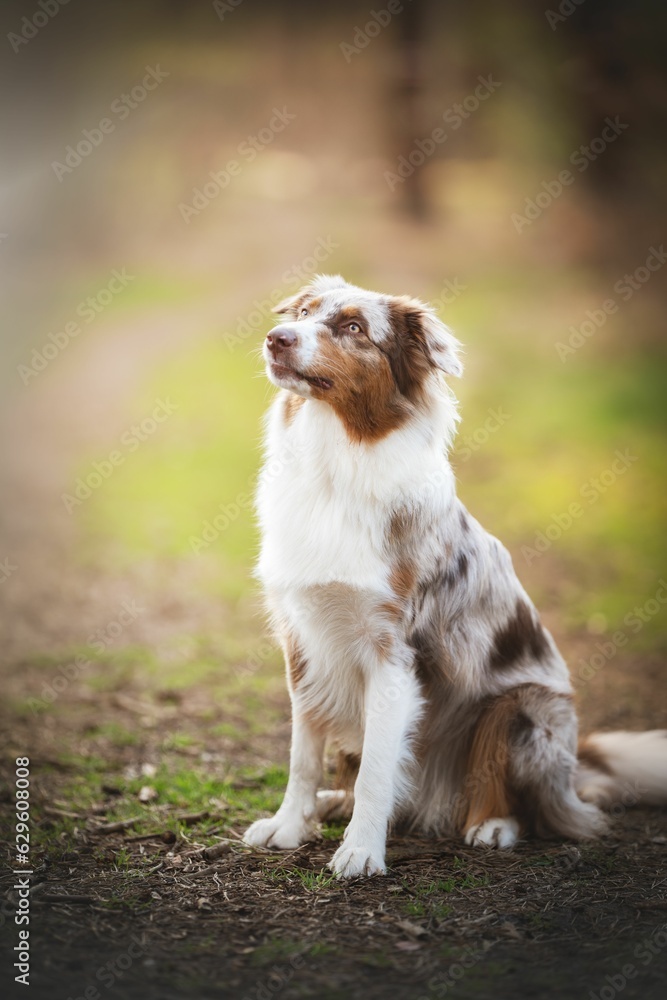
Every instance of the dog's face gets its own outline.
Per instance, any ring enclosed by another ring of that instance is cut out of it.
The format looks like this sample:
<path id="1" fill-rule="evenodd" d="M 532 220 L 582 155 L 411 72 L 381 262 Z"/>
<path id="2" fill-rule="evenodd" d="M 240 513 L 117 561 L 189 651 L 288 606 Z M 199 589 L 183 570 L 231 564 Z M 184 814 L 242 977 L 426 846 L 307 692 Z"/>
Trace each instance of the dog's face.
<path id="1" fill-rule="evenodd" d="M 286 320 L 268 333 L 263 351 L 268 377 L 275 385 L 289 390 L 300 397 L 327 401 L 340 416 L 350 436 L 358 440 L 377 440 L 399 426 L 418 405 L 436 370 L 460 376 L 462 368 L 457 356 L 457 342 L 431 310 L 416 299 L 388 296 L 364 290 L 347 283 L 339 276 L 319 276 L 310 284 L 277 306 L 274 311 L 286 315 Z"/>

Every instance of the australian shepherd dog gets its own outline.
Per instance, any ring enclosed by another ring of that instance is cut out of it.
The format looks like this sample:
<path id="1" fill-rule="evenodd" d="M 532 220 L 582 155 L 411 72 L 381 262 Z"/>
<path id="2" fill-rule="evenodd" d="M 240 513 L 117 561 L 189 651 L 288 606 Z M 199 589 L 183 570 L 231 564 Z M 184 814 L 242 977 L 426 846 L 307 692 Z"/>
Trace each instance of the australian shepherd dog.
<path id="1" fill-rule="evenodd" d="M 292 712 L 291 772 L 283 802 L 275 815 L 253 823 L 244 836 L 249 845 L 291 850 L 316 837 L 322 819 L 350 820 L 329 866 L 340 878 L 383 873 L 389 826 L 442 836 L 462 836 L 467 844 L 508 849 L 523 835 L 594 838 L 606 828 L 603 810 L 619 801 L 667 803 L 667 732 L 594 734 L 578 744 L 577 720 L 568 668 L 516 575 L 508 551 L 469 514 L 457 497 L 447 453 L 458 421 L 455 401 L 442 376 L 461 376 L 458 343 L 432 309 L 414 298 L 371 293 L 334 276 L 320 276 L 275 309 L 286 318 L 267 335 L 263 350 L 268 377 L 280 390 L 268 413 L 265 463 L 260 478 L 257 501 L 262 540 L 258 568 L 273 626 L 284 652 Z M 338 749 L 338 771 L 334 789 L 320 790 L 326 741 Z"/>

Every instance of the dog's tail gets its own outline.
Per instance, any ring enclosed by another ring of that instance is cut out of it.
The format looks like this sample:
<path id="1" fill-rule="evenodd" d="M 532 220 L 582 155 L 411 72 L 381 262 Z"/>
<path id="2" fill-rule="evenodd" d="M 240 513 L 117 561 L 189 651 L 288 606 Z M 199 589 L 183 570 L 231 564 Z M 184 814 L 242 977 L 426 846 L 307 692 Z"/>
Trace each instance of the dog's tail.
<path id="1" fill-rule="evenodd" d="M 592 734 L 580 743 L 578 754 L 579 765 L 575 781 L 576 789 L 581 799 L 608 809 L 620 804 L 624 806 L 667 804 L 667 730 L 655 730 L 641 733 L 623 731 Z"/>

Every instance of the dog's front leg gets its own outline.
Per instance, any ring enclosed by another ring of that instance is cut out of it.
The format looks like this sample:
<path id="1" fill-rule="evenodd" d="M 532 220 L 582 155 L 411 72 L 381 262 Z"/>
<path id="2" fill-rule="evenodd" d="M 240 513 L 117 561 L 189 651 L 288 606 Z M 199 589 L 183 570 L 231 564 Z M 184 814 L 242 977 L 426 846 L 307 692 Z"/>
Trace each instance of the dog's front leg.
<path id="1" fill-rule="evenodd" d="M 324 746 L 324 734 L 299 707 L 297 697 L 292 698 L 292 738 L 290 758 L 290 772 L 285 796 L 277 813 L 272 817 L 254 822 L 245 833 L 244 841 L 252 846 L 274 847 L 280 849 L 294 849 L 317 835 L 316 792 L 321 777 Z"/>
<path id="2" fill-rule="evenodd" d="M 406 768 L 410 760 L 409 737 L 418 719 L 421 702 L 417 682 L 407 666 L 386 663 L 372 670 L 367 682 L 365 696 L 365 727 L 360 767 L 354 790 L 354 809 L 342 843 L 328 866 L 341 878 L 385 873 L 385 854 L 388 825 L 401 791 L 406 785 Z"/>

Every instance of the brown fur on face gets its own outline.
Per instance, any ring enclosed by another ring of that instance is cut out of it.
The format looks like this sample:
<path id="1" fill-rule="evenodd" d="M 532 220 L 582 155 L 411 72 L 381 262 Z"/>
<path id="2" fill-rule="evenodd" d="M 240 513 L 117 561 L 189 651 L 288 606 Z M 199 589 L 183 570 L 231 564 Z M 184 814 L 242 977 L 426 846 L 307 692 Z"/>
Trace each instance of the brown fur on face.
<path id="1" fill-rule="evenodd" d="M 288 315 L 295 319 L 298 317 L 300 310 L 304 304 L 310 297 L 309 292 L 305 289 L 296 295 L 287 299 L 272 308 L 272 312 L 282 315 Z"/>
<path id="2" fill-rule="evenodd" d="M 423 386 L 433 368 L 425 348 L 421 312 L 409 304 L 409 300 L 391 299 L 388 308 L 392 333 L 392 337 L 385 350 L 391 366 L 393 375 L 400 392 L 411 401 L 418 401 Z"/>
<path id="3" fill-rule="evenodd" d="M 349 437 L 356 442 L 376 442 L 401 426 L 409 416 L 411 409 L 399 392 L 388 359 L 364 336 L 347 335 L 339 338 L 332 336 L 321 336 L 318 352 L 318 373 L 332 378 L 333 388 L 326 390 L 314 390 L 314 395 L 327 401 L 338 415 Z"/>
<path id="4" fill-rule="evenodd" d="M 402 425 L 422 398 L 424 386 L 435 368 L 428 351 L 424 329 L 424 311 L 414 301 L 406 298 L 391 298 L 386 305 L 391 335 L 380 343 L 365 335 L 336 337 L 346 323 L 356 320 L 365 328 L 364 317 L 356 305 L 341 308 L 326 323 L 333 335 L 322 342 L 319 355 L 329 361 L 333 379 L 337 368 L 343 375 L 346 390 L 335 395 L 330 390 L 326 395 L 354 440 L 375 441 Z"/>
<path id="5" fill-rule="evenodd" d="M 372 443 L 380 440 L 402 425 L 425 399 L 426 382 L 436 368 L 460 375 L 460 366 L 456 358 L 456 343 L 446 329 L 429 309 L 417 300 L 406 297 L 375 296 L 373 303 L 355 302 L 357 290 L 352 286 L 350 303 L 341 302 L 340 289 L 346 285 L 342 279 L 317 279 L 307 288 L 277 305 L 273 310 L 297 321 L 307 314 L 319 324 L 316 370 L 302 373 L 310 384 L 309 397 L 329 403 L 340 418 L 350 439 L 356 443 Z M 337 300 L 327 300 L 325 292 L 334 290 L 339 294 Z M 285 409 L 285 419 L 288 426 L 294 415 L 294 410 Z M 360 330 L 355 332 L 348 330 L 351 322 L 359 323 Z M 332 384 L 317 383 L 323 379 Z"/>
<path id="6" fill-rule="evenodd" d="M 423 307 L 409 298 L 392 298 L 385 302 L 390 335 L 378 340 L 378 331 L 371 330 L 360 306 L 353 304 L 342 306 L 321 320 L 328 332 L 320 334 L 317 355 L 317 376 L 329 378 L 333 384 L 330 389 L 311 385 L 311 395 L 330 404 L 340 418 L 349 437 L 356 442 L 376 442 L 404 423 L 421 399 L 423 387 L 434 367 L 426 345 Z M 302 309 L 307 308 L 311 316 L 322 307 L 322 297 L 304 292 L 277 306 L 274 311 L 290 315 L 293 320 L 299 320 Z M 346 331 L 346 324 L 357 321 L 364 332 L 353 335 Z M 286 424 L 290 423 L 295 411 L 286 407 L 285 414 Z"/>

